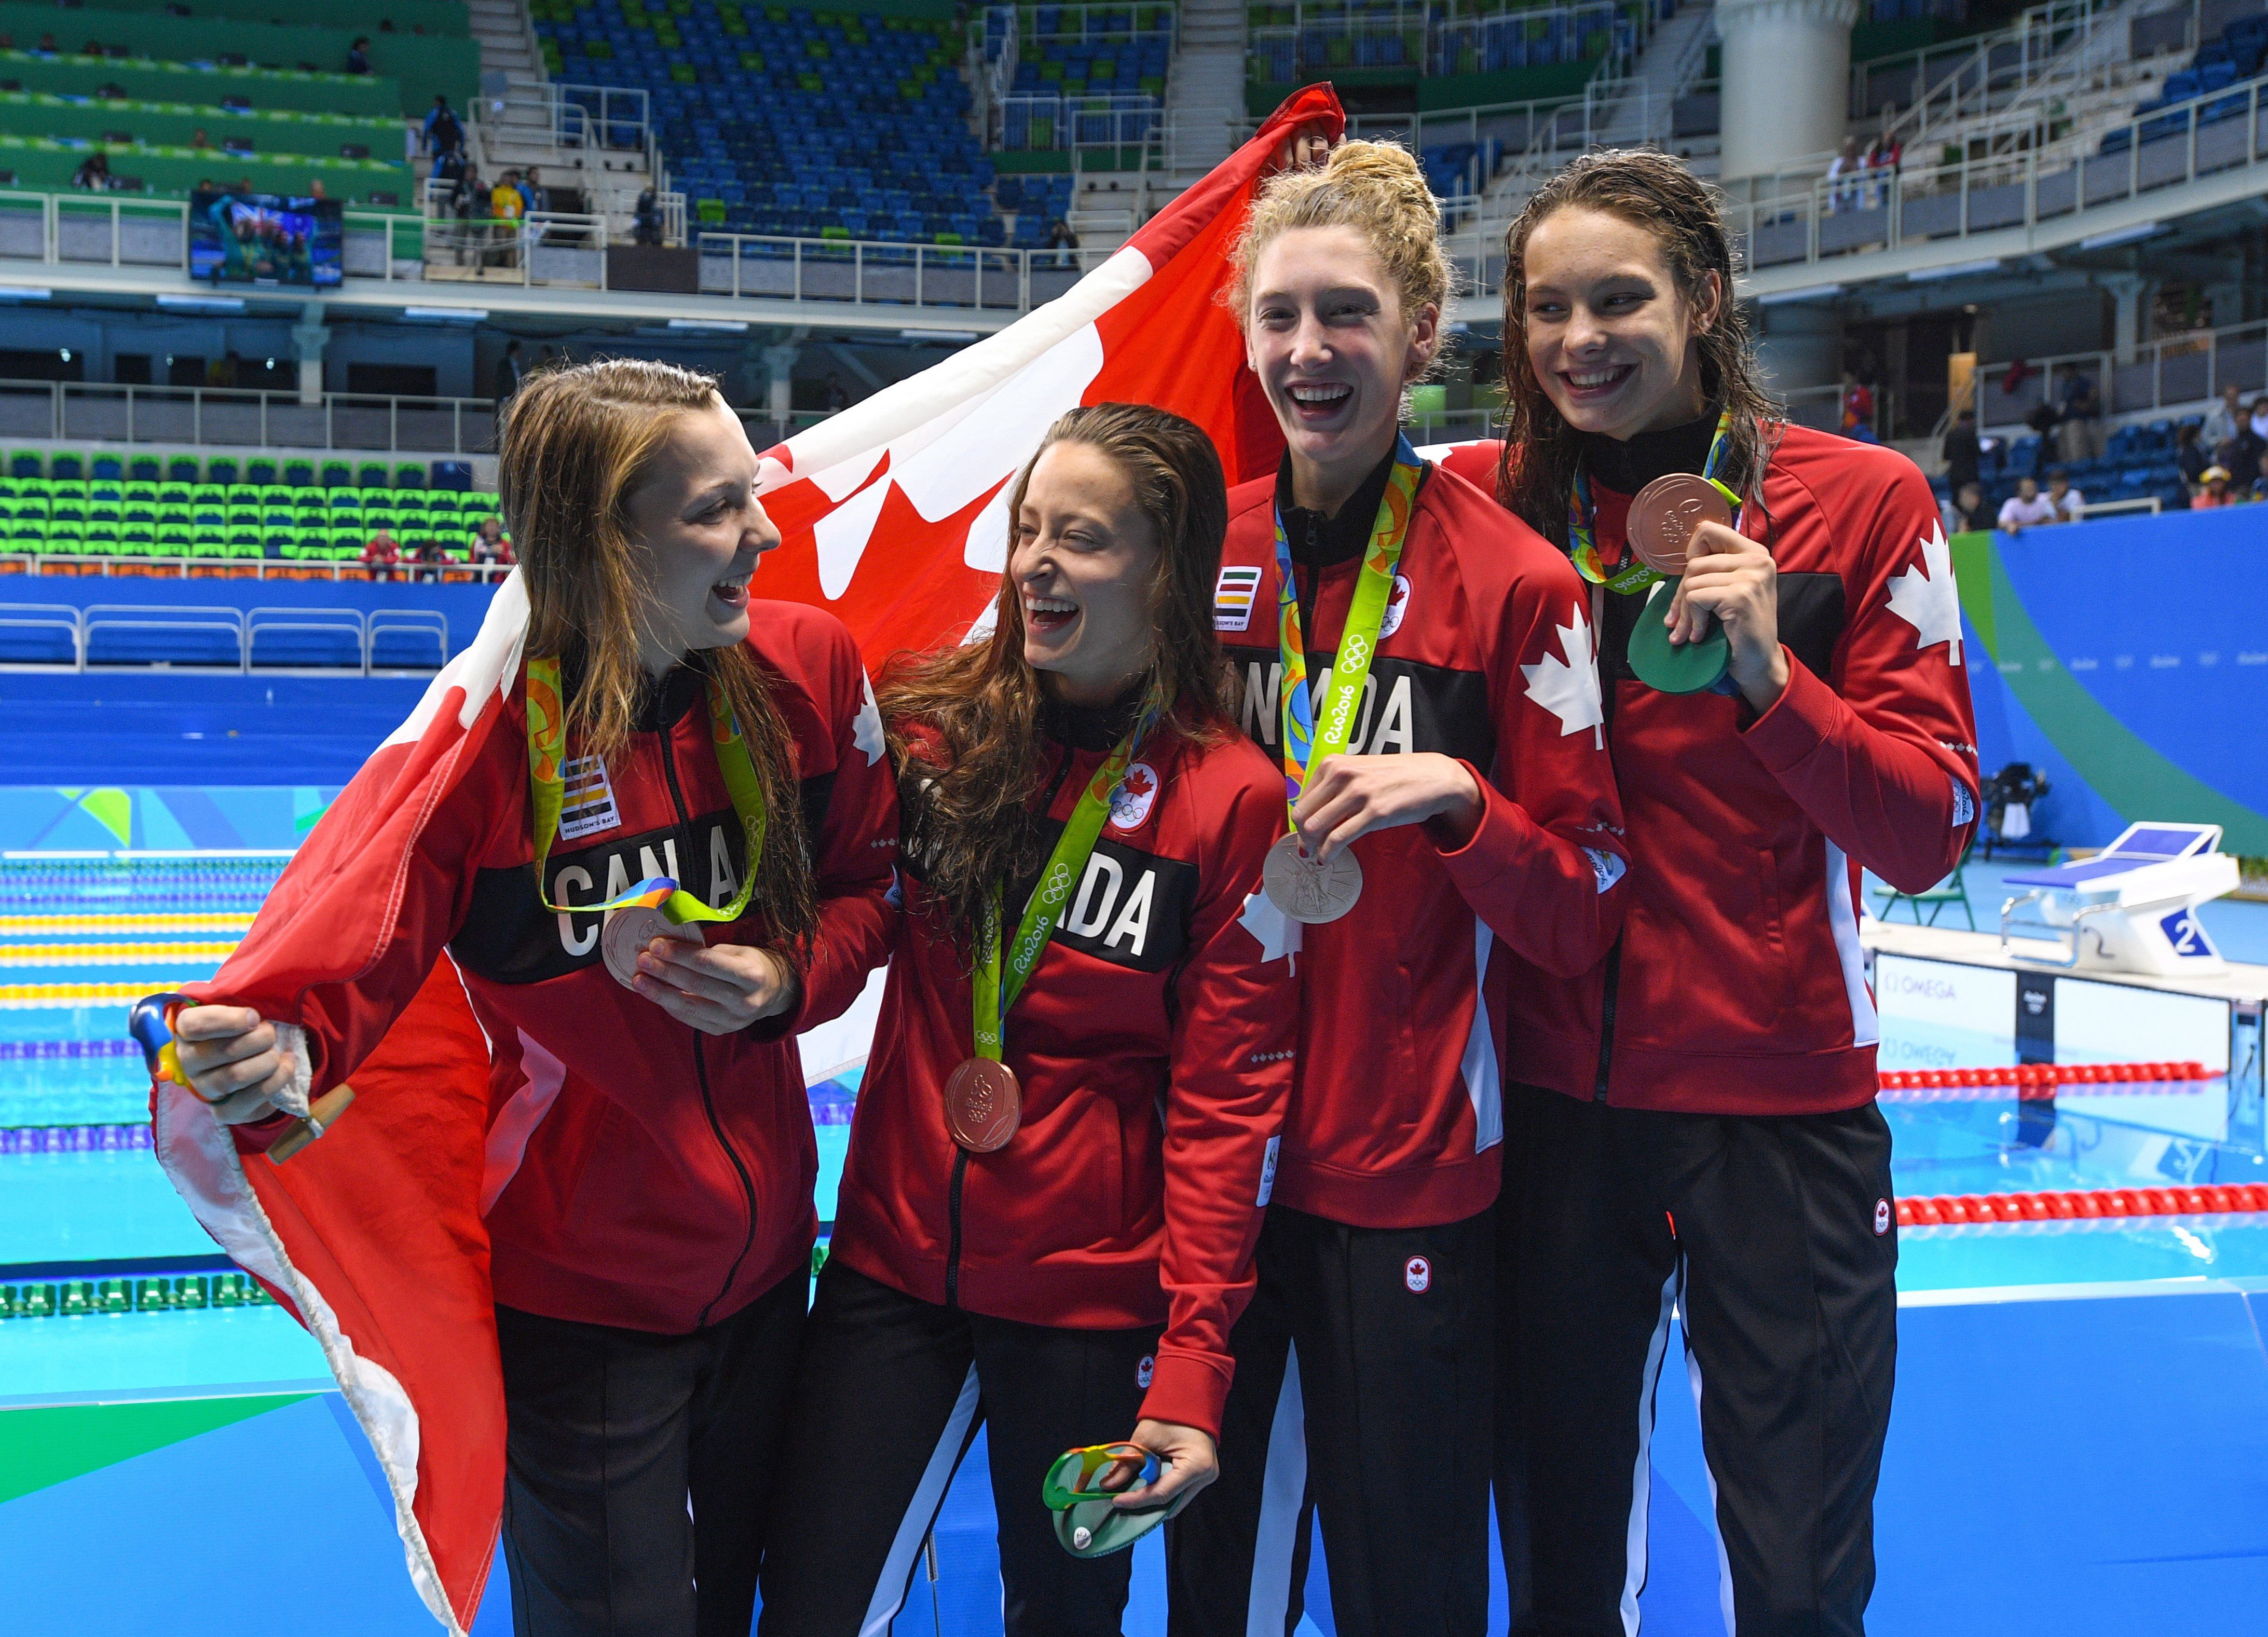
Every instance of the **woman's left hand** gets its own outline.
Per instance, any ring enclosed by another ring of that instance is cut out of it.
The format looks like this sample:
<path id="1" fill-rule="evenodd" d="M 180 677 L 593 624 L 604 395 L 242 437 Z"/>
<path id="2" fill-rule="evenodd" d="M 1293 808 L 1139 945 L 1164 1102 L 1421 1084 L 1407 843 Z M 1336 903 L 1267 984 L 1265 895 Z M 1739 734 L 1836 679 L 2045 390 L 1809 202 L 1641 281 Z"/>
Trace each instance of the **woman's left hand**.
<path id="1" fill-rule="evenodd" d="M 1723 624 L 1729 645 L 1727 673 L 1750 704 L 1761 713 L 1777 703 L 1790 677 L 1777 629 L 1777 569 L 1765 547 L 1721 523 L 1700 524 L 1689 547 L 1686 570 L 1665 619 L 1673 645 L 1697 641 L 1706 633 L 1705 616 L 1713 615 Z"/>
<path id="2" fill-rule="evenodd" d="M 1219 1478 L 1217 1441 L 1198 1428 L 1145 1419 L 1138 1422 L 1130 1442 L 1160 1458 L 1160 1472 L 1153 1482 L 1129 1488 L 1116 1497 L 1116 1504 L 1123 1509 L 1167 1504 L 1184 1493 L 1193 1495 Z"/>
<path id="3" fill-rule="evenodd" d="M 799 998 L 800 983 L 785 960 L 770 950 L 742 944 L 697 945 L 656 937 L 639 955 L 634 990 L 679 1020 L 711 1035 L 725 1036 L 790 1009 Z"/>
<path id="4" fill-rule="evenodd" d="M 1461 845 L 1479 822 L 1483 809 L 1482 796 L 1472 773 L 1456 759 L 1437 753 L 1335 756 L 1313 767 L 1293 815 L 1304 852 L 1311 858 L 1325 862 L 1368 831 L 1443 817 Z"/>

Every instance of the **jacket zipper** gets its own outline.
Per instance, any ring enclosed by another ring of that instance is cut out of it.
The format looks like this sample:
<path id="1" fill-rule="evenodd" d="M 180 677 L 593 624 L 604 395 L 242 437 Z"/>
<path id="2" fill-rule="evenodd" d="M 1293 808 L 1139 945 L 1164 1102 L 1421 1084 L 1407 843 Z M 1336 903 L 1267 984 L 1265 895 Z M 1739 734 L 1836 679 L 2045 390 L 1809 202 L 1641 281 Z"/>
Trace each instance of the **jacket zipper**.
<path id="1" fill-rule="evenodd" d="M 754 1243 L 757 1217 L 755 1195 L 749 1170 L 721 1125 L 707 1073 L 702 1030 L 688 1025 L 704 1115 L 712 1134 L 734 1170 L 741 1190 L 747 1222 L 743 1243 L 734 1257 L 718 1292 L 703 1308 L 696 1320 L 696 1328 L 706 1328 L 712 1310 L 730 1291 Z M 659 734 L 663 765 L 677 821 L 678 838 L 691 848 L 689 813 L 683 797 L 675 764 L 673 741 L 674 724 L 663 724 Z"/>
<path id="2" fill-rule="evenodd" d="M 1602 984 L 1601 1027 L 1594 1100 L 1603 1106 L 1609 1100 L 1614 1028 L 1616 1015 L 1623 940 L 1619 933 L 1606 959 Z M 1618 677 L 1613 671 L 1602 671 L 1602 684 L 1604 736 L 1611 764 L 1613 761 L 1616 707 L 1618 696 Z M 1603 639 L 1607 606 L 1605 587 L 1595 584 L 1590 588 L 1593 630 L 1601 634 L 1594 641 Z"/>

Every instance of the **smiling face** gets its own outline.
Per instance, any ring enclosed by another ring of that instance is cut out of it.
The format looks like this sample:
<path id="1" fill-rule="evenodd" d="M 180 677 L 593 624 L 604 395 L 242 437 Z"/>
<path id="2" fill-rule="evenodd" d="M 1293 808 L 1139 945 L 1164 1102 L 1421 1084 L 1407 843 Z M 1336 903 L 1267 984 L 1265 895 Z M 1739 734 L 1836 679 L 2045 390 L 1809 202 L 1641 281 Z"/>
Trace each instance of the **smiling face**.
<path id="1" fill-rule="evenodd" d="M 658 674 L 690 652 L 730 646 L 745 639 L 748 629 L 748 581 L 762 554 L 779 545 L 780 535 L 753 492 L 758 461 L 740 424 L 719 397 L 705 409 L 681 413 L 625 505 L 651 613 L 650 628 L 640 636 L 641 659 L 648 671 Z"/>
<path id="2" fill-rule="evenodd" d="M 1298 503 L 1335 511 L 1395 446 L 1404 383 L 1422 372 L 1437 349 L 1439 309 L 1429 303 L 1413 316 L 1403 313 L 1398 291 L 1369 242 L 1352 226 L 1288 229 L 1263 245 L 1254 265 L 1244 328 L 1248 361 L 1278 419 L 1289 446 Z"/>
<path id="3" fill-rule="evenodd" d="M 1098 705 L 1112 702 L 1152 663 L 1155 640 L 1154 587 L 1161 548 L 1155 524 L 1138 506 L 1133 483 L 1110 458 L 1091 445 L 1061 440 L 1044 449 L 1033 466 L 1015 523 L 1006 576 L 1020 602 L 1025 660 L 1050 681 L 1050 691 L 1071 704 Z"/>
<path id="4" fill-rule="evenodd" d="M 1723 297 L 1716 271 L 1706 272 L 1696 302 L 1682 297 L 1655 234 L 1616 215 L 1570 205 L 1545 217 L 1530 232 L 1524 249 L 1526 346 L 1533 373 L 1554 407 L 1576 430 L 1625 440 L 1639 432 L 1679 425 L 1698 417 L 1706 407 L 1697 337 L 1716 323 Z"/>

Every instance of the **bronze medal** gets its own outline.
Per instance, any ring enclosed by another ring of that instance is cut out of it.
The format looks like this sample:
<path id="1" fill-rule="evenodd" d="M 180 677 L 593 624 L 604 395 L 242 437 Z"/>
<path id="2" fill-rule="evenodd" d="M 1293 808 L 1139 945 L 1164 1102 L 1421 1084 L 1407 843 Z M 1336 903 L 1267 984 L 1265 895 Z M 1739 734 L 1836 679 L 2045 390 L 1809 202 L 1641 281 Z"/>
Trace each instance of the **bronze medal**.
<path id="1" fill-rule="evenodd" d="M 706 944 L 696 925 L 673 924 L 657 909 L 637 903 L 609 914 L 604 924 L 600 941 L 604 962 L 610 973 L 626 988 L 634 987 L 638 955 L 657 937 L 695 945 Z"/>
<path id="2" fill-rule="evenodd" d="M 1284 914 L 1305 925 L 1322 925 L 1339 919 L 1352 908 L 1362 892 L 1362 872 L 1351 850 L 1342 849 L 1326 864 L 1320 864 L 1304 853 L 1297 834 L 1286 834 L 1273 844 L 1264 860 L 1263 881 L 1265 895 Z"/>
<path id="3" fill-rule="evenodd" d="M 962 1061 L 953 1072 L 944 1090 L 947 1127 L 956 1145 L 973 1154 L 992 1154 L 1012 1140 L 1020 1123 L 1020 1089 L 1013 1071 L 997 1059 L 972 1057 Z"/>
<path id="4" fill-rule="evenodd" d="M 1673 473 L 1660 476 L 1643 486 L 1629 509 L 1626 533 L 1630 546 L 1642 563 L 1666 578 L 1678 578 L 1684 572 L 1689 543 L 1702 522 L 1733 523 L 1733 512 L 1721 493 L 1706 479 L 1688 474 Z"/>

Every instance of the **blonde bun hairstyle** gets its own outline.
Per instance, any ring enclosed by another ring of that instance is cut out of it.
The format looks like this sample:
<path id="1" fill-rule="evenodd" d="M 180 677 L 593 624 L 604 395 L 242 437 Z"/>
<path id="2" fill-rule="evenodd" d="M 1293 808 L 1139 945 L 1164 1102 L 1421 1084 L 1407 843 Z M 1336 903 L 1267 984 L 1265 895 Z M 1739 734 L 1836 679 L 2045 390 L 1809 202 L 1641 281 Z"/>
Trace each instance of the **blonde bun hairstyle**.
<path id="1" fill-rule="evenodd" d="M 1241 329 L 1248 326 L 1252 275 L 1265 246 L 1285 232 L 1303 228 L 1348 227 L 1366 238 L 1398 295 L 1403 323 L 1412 326 L 1425 306 L 1444 309 L 1455 284 L 1454 273 L 1440 244 L 1440 207 L 1414 155 L 1396 144 L 1354 139 L 1336 145 L 1322 168 L 1285 171 L 1265 181 L 1233 253 L 1233 276 L 1227 297 Z"/>

